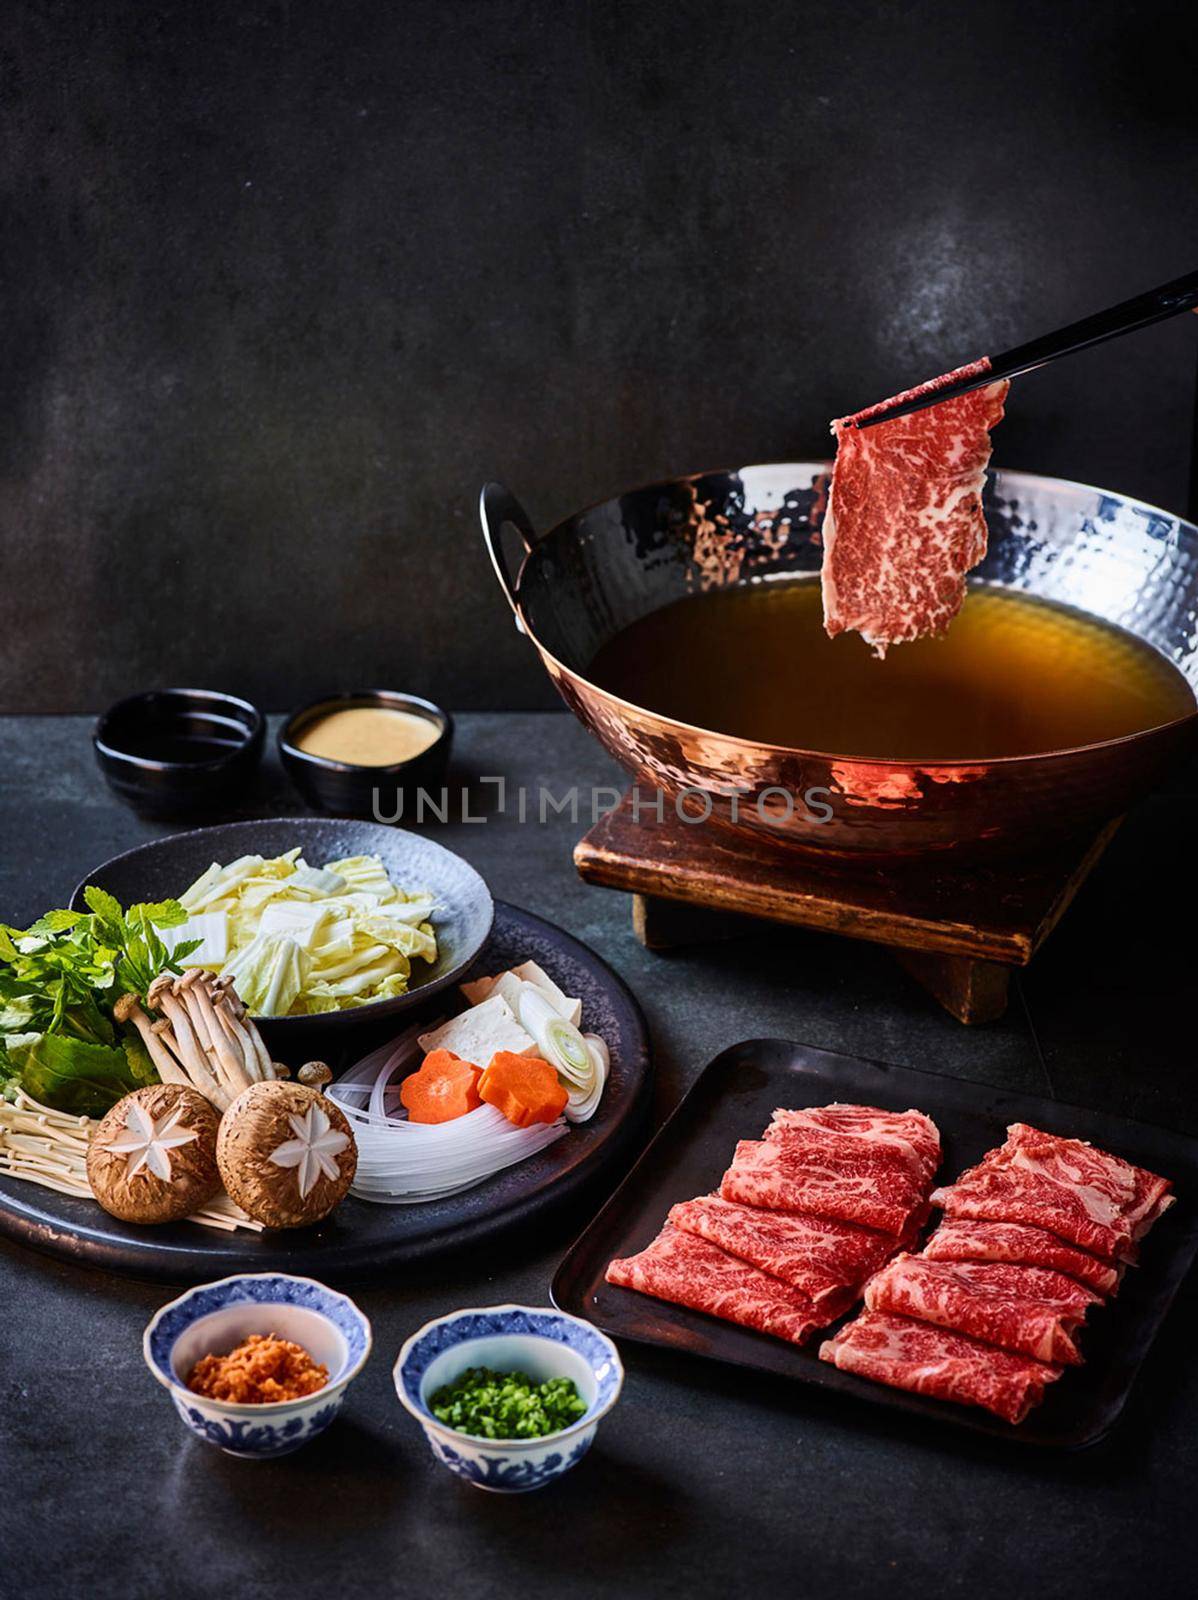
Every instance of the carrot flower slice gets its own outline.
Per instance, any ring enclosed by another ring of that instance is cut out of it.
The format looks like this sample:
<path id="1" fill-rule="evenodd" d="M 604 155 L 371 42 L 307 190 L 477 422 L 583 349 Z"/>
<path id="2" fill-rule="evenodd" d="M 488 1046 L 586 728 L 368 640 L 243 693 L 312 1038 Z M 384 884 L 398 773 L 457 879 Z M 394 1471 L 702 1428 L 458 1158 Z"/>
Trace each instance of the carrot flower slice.
<path id="1" fill-rule="evenodd" d="M 478 1091 L 483 1100 L 499 1109 L 508 1120 L 518 1127 L 527 1127 L 536 1122 L 551 1124 L 560 1116 L 568 1101 L 568 1091 L 560 1082 L 553 1067 L 542 1059 L 498 1051 L 484 1071 L 478 1085 Z"/>
<path id="2" fill-rule="evenodd" d="M 447 1050 L 439 1049 L 429 1053 L 419 1070 L 404 1080 L 400 1088 L 400 1098 L 408 1112 L 410 1122 L 436 1124 L 455 1120 L 482 1105 L 479 1090 L 480 1073 L 476 1067 Z"/>

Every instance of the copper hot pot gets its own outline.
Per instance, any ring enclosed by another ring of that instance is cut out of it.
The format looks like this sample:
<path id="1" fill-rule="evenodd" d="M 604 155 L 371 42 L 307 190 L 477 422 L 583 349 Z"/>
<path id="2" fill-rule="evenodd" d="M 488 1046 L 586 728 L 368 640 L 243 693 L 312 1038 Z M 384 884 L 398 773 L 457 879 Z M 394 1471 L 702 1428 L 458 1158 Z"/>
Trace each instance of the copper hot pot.
<path id="1" fill-rule="evenodd" d="M 760 465 L 669 480 L 632 491 L 572 515 L 538 539 L 519 503 L 497 483 L 484 488 L 479 505 L 484 537 L 504 593 L 568 707 L 637 780 L 696 810 L 706 806 L 689 790 L 712 796 L 713 814 L 736 828 L 824 851 L 894 856 L 946 850 L 1025 849 L 1048 836 L 1108 821 L 1149 789 L 1194 741 L 1198 710 L 1162 727 L 1084 747 L 986 761 L 915 763 L 761 744 L 672 720 L 603 691 L 585 676 L 598 649 L 631 622 L 689 592 L 787 573 L 817 573 L 821 559 L 818 530 L 830 467 L 828 462 Z M 1111 492 L 1044 477 L 1001 471 L 989 475 L 985 497 L 990 552 L 973 579 L 1062 602 L 1131 631 L 1167 656 L 1198 692 L 1198 528 L 1170 514 Z M 513 577 L 501 542 L 505 524 L 515 528 L 524 552 Z M 817 816 L 800 798 L 814 789 L 830 791 Z"/>

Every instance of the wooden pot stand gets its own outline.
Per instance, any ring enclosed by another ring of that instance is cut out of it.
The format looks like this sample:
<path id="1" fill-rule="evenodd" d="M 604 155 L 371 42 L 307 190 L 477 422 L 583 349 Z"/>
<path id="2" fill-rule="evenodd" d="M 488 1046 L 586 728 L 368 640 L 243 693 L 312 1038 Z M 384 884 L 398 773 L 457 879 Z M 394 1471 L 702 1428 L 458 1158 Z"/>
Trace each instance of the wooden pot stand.
<path id="1" fill-rule="evenodd" d="M 647 949 L 663 949 L 751 932 L 753 919 L 788 924 L 882 944 L 961 1023 L 995 1021 L 1006 1009 L 1011 970 L 1027 965 L 1062 915 L 1118 827 L 1120 818 L 1082 839 L 1058 842 L 1035 857 L 964 863 L 925 857 L 918 862 L 821 860 L 811 854 L 737 834 L 717 823 L 685 824 L 667 806 L 662 820 L 644 798 L 637 816 L 630 790 L 618 807 L 593 826 L 574 849 L 575 864 L 584 881 L 633 893 L 633 930 Z"/>

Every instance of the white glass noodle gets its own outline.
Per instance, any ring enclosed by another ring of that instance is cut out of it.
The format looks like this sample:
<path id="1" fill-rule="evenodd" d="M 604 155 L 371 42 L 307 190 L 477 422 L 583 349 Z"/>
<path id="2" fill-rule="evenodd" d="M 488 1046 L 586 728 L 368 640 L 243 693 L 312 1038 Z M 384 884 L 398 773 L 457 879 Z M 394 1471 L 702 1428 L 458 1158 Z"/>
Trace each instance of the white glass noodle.
<path id="1" fill-rule="evenodd" d="M 418 1037 L 437 1025 L 423 1021 L 357 1064 L 327 1091 L 351 1121 L 358 1150 L 358 1166 L 351 1192 L 359 1199 L 382 1204 L 412 1204 L 445 1197 L 469 1188 L 549 1146 L 567 1131 L 564 1121 L 518 1128 L 489 1103 L 450 1121 L 438 1124 L 411 1123 L 391 1079 L 420 1055 Z"/>

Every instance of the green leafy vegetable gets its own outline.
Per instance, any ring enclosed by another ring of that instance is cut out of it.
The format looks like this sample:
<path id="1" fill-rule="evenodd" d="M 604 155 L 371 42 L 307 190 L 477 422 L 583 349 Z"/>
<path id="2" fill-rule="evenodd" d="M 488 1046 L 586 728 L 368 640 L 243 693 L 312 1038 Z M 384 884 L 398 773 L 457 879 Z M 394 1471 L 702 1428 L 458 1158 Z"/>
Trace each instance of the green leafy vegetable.
<path id="1" fill-rule="evenodd" d="M 84 889 L 84 898 L 92 913 L 90 921 L 96 938 L 116 948 L 116 976 L 122 992 L 135 992 L 143 996 L 156 975 L 162 970 L 181 971 L 177 962 L 198 947 L 198 941 L 182 941 L 171 951 L 157 934 L 156 929 L 180 926 L 187 921 L 187 913 L 177 900 L 134 905 L 124 914 L 114 897 L 94 885 Z"/>
<path id="2" fill-rule="evenodd" d="M 148 1083 L 157 1082 L 157 1073 L 136 1036 L 113 1045 L 100 1045 L 58 1034 L 9 1035 L 4 1041 L 5 1051 L 4 1066 L 10 1079 L 41 1104 L 80 1115 L 99 1116 L 124 1095 Z"/>
<path id="3" fill-rule="evenodd" d="M 429 1404 L 435 1418 L 459 1432 L 490 1439 L 540 1438 L 566 1429 L 585 1415 L 587 1408 L 573 1380 L 563 1377 L 551 1378 L 539 1384 L 522 1371 L 505 1372 L 471 1367 L 434 1393 Z"/>
<path id="4" fill-rule="evenodd" d="M 114 897 L 93 885 L 84 890 L 88 912 L 50 910 L 24 931 L 0 924 L 0 1093 L 20 1088 L 45 1105 L 81 1114 L 99 1115 L 129 1091 L 157 1078 L 136 1031 L 115 1024 L 111 1007 L 122 994 L 133 991 L 142 997 L 160 970 L 181 971 L 178 963 L 195 945 L 185 941 L 168 950 L 157 930 L 182 925 L 188 915 L 176 901 L 134 905 L 125 913 Z"/>

